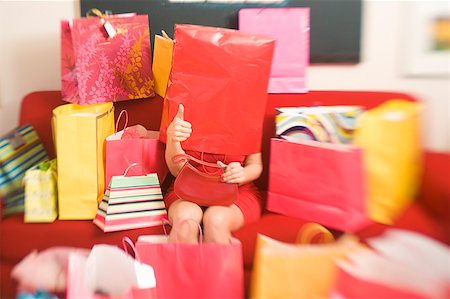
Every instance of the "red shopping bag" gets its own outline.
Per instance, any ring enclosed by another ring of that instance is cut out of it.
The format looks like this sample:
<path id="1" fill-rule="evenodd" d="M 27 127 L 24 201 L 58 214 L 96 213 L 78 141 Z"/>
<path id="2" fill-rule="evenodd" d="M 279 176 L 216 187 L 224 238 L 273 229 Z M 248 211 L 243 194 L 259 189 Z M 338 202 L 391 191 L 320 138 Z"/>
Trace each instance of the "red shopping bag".
<path id="1" fill-rule="evenodd" d="M 271 36 L 276 38 L 276 42 L 274 52 L 268 89 L 268 93 L 298 93 L 307 92 L 306 81 L 306 70 L 309 64 L 310 30 L 310 8 L 246 8 L 239 10 L 238 18 L 240 31 Z"/>
<path id="2" fill-rule="evenodd" d="M 136 243 L 136 249 L 143 263 L 150 264 L 154 268 L 157 284 L 156 288 L 157 298 L 228 298 L 243 298 L 244 294 L 243 261 L 242 246 L 239 240 L 233 238 L 229 244 L 204 243 L 194 244 L 168 242 L 166 235 L 147 235 L 139 237 Z"/>
<path id="3" fill-rule="evenodd" d="M 146 136 L 139 136 L 136 134 L 127 134 L 128 116 L 127 110 L 122 110 L 117 120 L 115 133 L 107 137 L 105 145 L 106 149 L 105 182 L 105 186 L 108 186 L 112 177 L 118 175 L 122 175 L 129 166 L 133 163 L 137 163 L 149 173 L 157 173 L 161 185 L 168 173 L 168 168 L 165 159 L 165 145 L 159 139 L 159 132 L 155 131 L 149 131 Z M 117 131 L 122 116 L 125 116 L 124 130 Z M 135 174 L 134 169 L 129 174 Z"/>
<path id="4" fill-rule="evenodd" d="M 323 143 L 309 140 L 292 139 L 286 140 L 273 138 L 271 142 L 267 208 L 272 211 L 318 223 L 333 228 L 348 232 L 355 232 L 370 223 L 367 217 L 364 179 L 362 165 L 361 149 L 351 145 Z"/>
<path id="5" fill-rule="evenodd" d="M 182 143 L 183 149 L 212 153 L 235 155 L 246 155 L 260 151 L 263 123 L 267 98 L 267 88 L 274 45 L 275 41 L 271 38 L 242 32 L 236 30 L 194 25 L 175 25 L 173 63 L 164 105 L 163 115 L 160 129 L 162 142 L 166 140 L 166 129 L 178 111 L 179 104 L 183 104 L 185 108 L 185 119 L 192 124 L 193 131 L 189 139 Z"/>
<path id="6" fill-rule="evenodd" d="M 154 96 L 151 53 L 149 24 L 147 15 L 137 15 L 133 13 L 107 16 L 97 12 L 98 17 L 87 17 L 61 21 L 61 84 L 63 100 L 81 105 L 144 98 Z"/>

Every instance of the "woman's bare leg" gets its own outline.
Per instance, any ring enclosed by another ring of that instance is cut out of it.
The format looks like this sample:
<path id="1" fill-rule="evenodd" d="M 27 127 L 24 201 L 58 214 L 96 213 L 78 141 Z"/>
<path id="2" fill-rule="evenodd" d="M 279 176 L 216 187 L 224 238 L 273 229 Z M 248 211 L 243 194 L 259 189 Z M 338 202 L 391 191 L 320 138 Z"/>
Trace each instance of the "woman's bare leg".
<path id="1" fill-rule="evenodd" d="M 203 216 L 203 212 L 201 208 L 196 204 L 191 202 L 186 201 L 178 200 L 171 205 L 168 212 L 169 220 L 172 225 L 172 229 L 169 236 L 169 241 L 174 241 L 186 243 L 198 243 L 198 238 L 199 230 L 198 225 L 201 221 Z"/>
<path id="2" fill-rule="evenodd" d="M 222 206 L 212 206 L 207 209 L 204 213 L 203 219 L 204 235 L 205 242 L 225 243 L 223 244 L 230 243 L 231 233 L 234 231 L 242 227 L 244 223 L 244 217 L 240 209 L 236 205 L 232 205 L 228 207 Z"/>

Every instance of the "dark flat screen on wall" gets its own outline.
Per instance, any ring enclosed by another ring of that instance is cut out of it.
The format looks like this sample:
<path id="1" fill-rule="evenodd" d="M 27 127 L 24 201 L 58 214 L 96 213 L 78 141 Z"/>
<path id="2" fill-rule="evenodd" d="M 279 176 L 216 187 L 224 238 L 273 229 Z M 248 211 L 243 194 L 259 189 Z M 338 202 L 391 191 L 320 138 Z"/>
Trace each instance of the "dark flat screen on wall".
<path id="1" fill-rule="evenodd" d="M 360 61 L 361 18 L 362 0 L 289 0 L 274 2 L 215 1 L 211 2 L 207 1 L 184 2 L 165 0 L 80 0 L 81 15 L 85 16 L 87 11 L 95 7 L 103 11 L 110 10 L 113 14 L 131 12 L 135 12 L 139 14 L 148 14 L 149 18 L 152 46 L 155 33 L 159 35 L 163 28 L 172 38 L 174 24 L 192 24 L 237 29 L 238 23 L 238 11 L 242 8 L 265 7 L 310 7 L 311 16 L 310 47 L 310 62 L 315 64 L 326 63 L 356 63 Z"/>

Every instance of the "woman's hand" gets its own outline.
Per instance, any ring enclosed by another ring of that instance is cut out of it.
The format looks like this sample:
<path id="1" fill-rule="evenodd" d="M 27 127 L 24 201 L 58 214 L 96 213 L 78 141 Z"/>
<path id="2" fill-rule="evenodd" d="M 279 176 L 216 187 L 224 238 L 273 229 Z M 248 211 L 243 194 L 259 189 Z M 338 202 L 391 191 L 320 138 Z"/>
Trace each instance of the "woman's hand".
<path id="1" fill-rule="evenodd" d="M 184 141 L 189 138 L 192 132 L 192 128 L 191 123 L 188 122 L 184 120 L 184 105 L 180 104 L 176 115 L 170 125 L 168 126 L 167 131 L 167 136 L 168 142 L 171 141 L 180 142 Z"/>
<path id="2" fill-rule="evenodd" d="M 231 163 L 227 165 L 223 163 L 220 161 L 216 162 L 223 168 L 225 168 L 224 173 L 222 176 L 223 181 L 227 183 L 234 183 L 241 184 L 246 181 L 245 177 L 246 179 L 244 168 L 239 162 L 231 162 Z"/>
<path id="3" fill-rule="evenodd" d="M 238 162 L 232 162 L 227 165 L 220 161 L 216 162 L 224 169 L 224 173 L 222 176 L 223 181 L 227 183 L 236 183 L 242 185 L 258 179 L 262 172 L 262 157 L 260 152 L 257 153 L 251 154 L 246 157 L 243 166 Z"/>

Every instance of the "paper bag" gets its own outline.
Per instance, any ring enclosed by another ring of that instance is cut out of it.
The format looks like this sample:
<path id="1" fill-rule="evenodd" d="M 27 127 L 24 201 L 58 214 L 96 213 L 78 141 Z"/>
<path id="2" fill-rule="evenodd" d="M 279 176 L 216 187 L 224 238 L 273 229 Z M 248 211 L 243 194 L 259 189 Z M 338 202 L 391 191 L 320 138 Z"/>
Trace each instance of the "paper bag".
<path id="1" fill-rule="evenodd" d="M 84 106 L 73 104 L 62 105 L 54 109 L 52 121 L 54 138 L 58 160 L 57 166 L 58 178 L 58 199 L 59 219 L 70 220 L 79 220 L 88 219 L 92 220 L 95 216 L 98 206 L 102 199 L 105 188 L 105 139 L 114 132 L 114 108 L 112 103 L 104 103 Z"/>
<path id="2" fill-rule="evenodd" d="M 190 137 L 182 143 L 183 149 L 211 153 L 234 155 L 245 155 L 260 152 L 263 125 L 267 95 L 267 88 L 274 45 L 275 41 L 271 38 L 246 33 L 230 29 L 193 25 L 175 25 L 173 63 L 168 87 L 164 103 L 165 106 L 160 129 L 162 142 L 166 142 L 166 129 L 177 113 L 180 103 L 185 106 L 184 116 L 186 121 L 191 122 L 193 131 Z"/>
<path id="3" fill-rule="evenodd" d="M 310 9 L 306 7 L 302 8 L 295 8 L 248 8 L 240 9 L 238 14 L 239 30 L 245 32 L 270 36 L 275 38 L 276 41 L 268 88 L 268 93 L 302 93 L 307 92 L 306 81 L 306 71 L 309 64 L 310 32 Z"/>

